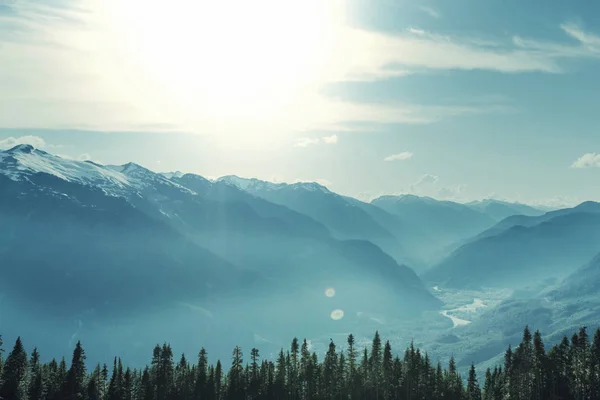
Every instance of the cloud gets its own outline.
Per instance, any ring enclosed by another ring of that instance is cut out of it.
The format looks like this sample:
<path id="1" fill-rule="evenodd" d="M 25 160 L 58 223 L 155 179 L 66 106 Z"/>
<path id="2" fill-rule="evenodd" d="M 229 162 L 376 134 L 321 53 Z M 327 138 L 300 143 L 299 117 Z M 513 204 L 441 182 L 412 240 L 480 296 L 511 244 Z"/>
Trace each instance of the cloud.
<path id="1" fill-rule="evenodd" d="M 468 186 L 465 184 L 461 184 L 451 187 L 442 187 L 437 190 L 437 198 L 442 199 L 451 200 L 455 200 L 459 199 L 461 194 L 462 194 Z"/>
<path id="2" fill-rule="evenodd" d="M 563 31 L 569 35 L 577 40 L 589 50 L 596 53 L 600 52 L 600 36 L 599 36 L 583 31 L 581 27 L 574 23 L 570 22 L 571 23 L 565 23 L 560 26 Z"/>
<path id="3" fill-rule="evenodd" d="M 410 186 L 416 188 L 417 188 L 426 184 L 431 184 L 435 183 L 439 180 L 439 176 L 428 174 L 424 174 L 415 182 Z"/>
<path id="4" fill-rule="evenodd" d="M 587 153 L 578 158 L 577 160 L 572 163 L 571 168 L 581 169 L 585 168 L 600 167 L 600 154 L 596 153 Z"/>
<path id="5" fill-rule="evenodd" d="M 409 186 L 409 193 L 421 196 L 427 196 L 442 200 L 460 201 L 464 200 L 463 196 L 467 187 L 467 184 L 460 184 L 452 186 L 439 186 L 440 178 L 439 176 L 428 174 L 424 174 L 419 179 Z"/>
<path id="6" fill-rule="evenodd" d="M 315 182 L 322 186 L 323 186 L 327 187 L 332 185 L 332 182 L 326 179 L 320 178 L 316 179 L 308 179 L 310 180 L 302 179 L 297 179 L 293 182 L 296 183 L 311 183 Z"/>
<path id="7" fill-rule="evenodd" d="M 329 144 L 338 144 L 338 135 L 334 134 L 330 136 L 325 136 L 321 138 L 311 138 L 303 137 L 298 139 L 294 145 L 294 147 L 307 147 L 311 145 L 316 145 L 320 143 Z"/>
<path id="8" fill-rule="evenodd" d="M 400 153 L 391 155 L 384 158 L 383 160 L 387 162 L 396 161 L 401 161 L 410 159 L 414 156 L 412 152 L 405 151 Z"/>
<path id="9" fill-rule="evenodd" d="M 18 138 L 13 137 L 9 137 L 5 139 L 0 139 L 0 149 L 9 149 L 16 146 L 20 144 L 27 144 L 31 145 L 36 148 L 42 148 L 46 146 L 44 139 L 38 136 L 26 135 L 28 136 L 16 137 Z"/>
<path id="10" fill-rule="evenodd" d="M 310 145 L 314 145 L 319 143 L 320 141 L 320 139 L 316 138 L 310 138 L 302 137 L 304 138 L 299 138 L 295 144 L 293 145 L 296 147 L 306 147 Z"/>
<path id="11" fill-rule="evenodd" d="M 210 134 L 220 140 L 264 147 L 275 144 L 274 137 L 288 135 L 287 140 L 299 131 L 339 128 L 350 122 L 424 124 L 458 116 L 505 112 L 505 107 L 491 104 L 479 105 L 356 104 L 326 97 L 321 90 L 327 83 L 349 81 L 373 81 L 433 70 L 484 70 L 502 73 L 540 72 L 545 73 L 564 73 L 564 59 L 600 58 L 598 37 L 573 23 L 565 23 L 555 29 L 576 43 L 566 44 L 532 38 L 491 38 L 476 34 L 468 36 L 441 35 L 415 27 L 394 33 L 370 31 L 346 25 L 344 15 L 351 8 L 348 1 L 307 0 L 290 5 L 273 0 L 250 1 L 236 17 L 230 17 L 231 1 L 216 2 L 180 1 L 177 7 L 165 8 L 163 3 L 138 0 L 85 0 L 86 9 L 49 6 L 38 2 L 18 1 L 11 5 L 12 13 L 0 15 L 0 110 L 0 126 L 114 130 L 133 130 L 143 126 L 145 131 L 181 130 Z M 421 6 L 421 11 L 437 19 L 441 14 L 432 6 Z M 311 30 L 298 34 L 300 23 L 310 17 Z M 276 18 L 261 17 L 271 5 Z M 316 143 L 314 139 L 297 142 L 300 148 Z M 214 23 L 225 18 L 235 18 L 226 25 Z M 202 55 L 189 48 L 203 48 Z"/>
<path id="12" fill-rule="evenodd" d="M 326 136 L 322 138 L 323 143 L 330 144 L 336 144 L 338 141 L 338 136 L 335 134 L 334 134 L 330 136 Z"/>
<path id="13" fill-rule="evenodd" d="M 419 6 L 420 10 L 426 13 L 432 17 L 432 18 L 439 19 L 441 16 L 440 12 L 433 8 L 434 7 L 426 6 Z"/>

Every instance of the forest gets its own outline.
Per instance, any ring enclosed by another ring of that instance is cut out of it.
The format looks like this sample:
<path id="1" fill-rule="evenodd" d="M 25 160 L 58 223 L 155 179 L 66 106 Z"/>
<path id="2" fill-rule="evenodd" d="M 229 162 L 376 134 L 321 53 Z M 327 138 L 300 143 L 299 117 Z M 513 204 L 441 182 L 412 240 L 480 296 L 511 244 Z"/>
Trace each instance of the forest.
<path id="1" fill-rule="evenodd" d="M 37 347 L 28 355 L 19 337 L 10 352 L 0 350 L 0 399 L 5 400 L 194 400 L 198 399 L 217 400 L 260 399 L 271 400 L 348 399 L 415 400 L 493 400 L 600 399 L 600 328 L 591 339 L 585 327 L 547 350 L 539 330 L 533 333 L 525 326 L 521 343 L 517 346 L 506 350 L 503 364 L 487 370 L 484 376 L 477 376 L 474 364 L 465 378 L 459 374 L 454 358 L 445 366 L 432 360 L 412 344 L 400 356 L 393 351 L 388 340 L 385 344 L 377 331 L 369 347 L 359 349 L 351 333 L 341 350 L 332 340 L 322 360 L 312 351 L 308 342 L 294 338 L 288 351 L 281 350 L 274 361 L 262 359 L 258 349 L 252 348 L 247 359 L 239 346 L 233 349 L 231 359 L 226 366 L 220 361 L 210 365 L 206 349 L 200 349 L 196 363 L 190 362 L 183 353 L 177 361 L 169 344 L 155 345 L 150 365 L 142 369 L 130 369 L 116 356 L 112 366 L 97 364 L 91 371 L 82 344 L 77 342 L 69 366 L 64 358 L 42 364 Z"/>

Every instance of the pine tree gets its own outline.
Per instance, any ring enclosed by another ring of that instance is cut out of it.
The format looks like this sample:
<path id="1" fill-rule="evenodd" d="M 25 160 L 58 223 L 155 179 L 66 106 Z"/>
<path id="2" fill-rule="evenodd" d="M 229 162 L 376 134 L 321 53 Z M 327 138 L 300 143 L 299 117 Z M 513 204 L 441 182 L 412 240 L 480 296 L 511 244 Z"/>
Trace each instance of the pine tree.
<path id="1" fill-rule="evenodd" d="M 533 400 L 543 400 L 548 398 L 549 394 L 546 389 L 547 387 L 547 377 L 548 373 L 547 368 L 547 357 L 543 341 L 539 330 L 535 331 L 533 339 L 533 368 L 534 372 L 533 393 Z"/>
<path id="2" fill-rule="evenodd" d="M 467 400 L 481 400 L 481 391 L 479 387 L 475 367 L 473 363 L 469 371 L 467 386 Z"/>
<path id="3" fill-rule="evenodd" d="M 285 396 L 286 379 L 287 375 L 285 355 L 282 348 L 279 353 L 277 358 L 276 369 L 275 386 L 274 390 L 277 397 L 282 398 Z"/>
<path id="4" fill-rule="evenodd" d="M 248 391 L 251 399 L 257 399 L 261 391 L 261 378 L 260 373 L 261 371 L 259 363 L 259 357 L 260 359 L 259 351 L 256 347 L 251 350 L 251 357 L 250 376 L 249 389 Z"/>
<path id="5" fill-rule="evenodd" d="M 3 355 L 4 351 L 3 346 L 3 340 L 1 334 L 0 337 L 0 387 L 2 383 L 3 370 L 4 362 Z"/>
<path id="6" fill-rule="evenodd" d="M 63 392 L 63 395 L 66 400 L 75 400 L 84 398 L 87 392 L 87 388 L 85 384 L 86 376 L 86 369 L 85 362 L 86 358 L 85 353 L 79 340 L 73 353 L 71 366 L 68 372 Z"/>
<path id="7" fill-rule="evenodd" d="M 376 400 L 380 398 L 380 388 L 382 381 L 381 369 L 382 363 L 382 344 L 380 336 L 378 331 L 376 331 L 372 343 L 371 352 L 369 362 L 369 378 L 370 382 L 373 386 L 374 392 L 374 396 Z"/>
<path id="8" fill-rule="evenodd" d="M 294 337 L 291 344 L 291 354 L 290 367 L 288 373 L 288 377 L 290 389 L 290 394 L 291 400 L 295 400 L 299 398 L 299 390 L 300 386 L 299 379 L 299 361 L 300 359 L 299 354 L 300 348 L 298 340 L 296 337 Z"/>
<path id="9" fill-rule="evenodd" d="M 37 348 L 34 348 L 29 363 L 29 372 L 30 376 L 28 390 L 28 400 L 41 400 L 43 393 L 44 386 L 43 383 L 42 369 L 40 363 L 40 357 Z"/>
<path id="10" fill-rule="evenodd" d="M 232 353 L 232 362 L 231 367 L 229 371 L 228 378 L 228 389 L 227 398 L 233 400 L 243 397 L 246 389 L 244 384 L 243 355 L 242 351 L 240 347 L 236 346 Z"/>
<path id="11" fill-rule="evenodd" d="M 329 346 L 327 353 L 326 353 L 323 365 L 323 384 L 324 396 L 329 399 L 334 398 L 337 394 L 337 383 L 338 375 L 337 377 L 338 363 L 335 343 L 331 339 Z"/>
<path id="12" fill-rule="evenodd" d="M 16 341 L 15 345 L 12 351 L 8 356 L 5 363 L 2 378 L 2 384 L 0 388 L 0 399 L 15 400 L 26 399 L 26 395 L 25 380 L 27 372 L 27 356 L 20 338 L 19 336 Z"/>
<path id="13" fill-rule="evenodd" d="M 216 364 L 216 366 L 214 370 L 214 387 L 215 399 L 221 399 L 223 387 L 223 375 L 222 366 L 220 360 L 218 360 Z"/>
<path id="14" fill-rule="evenodd" d="M 204 398 L 207 396 L 208 386 L 207 388 L 208 372 L 208 361 L 206 349 L 202 348 L 201 349 L 198 355 L 198 365 L 196 371 L 197 376 L 196 377 L 195 387 L 194 394 L 195 398 Z"/>

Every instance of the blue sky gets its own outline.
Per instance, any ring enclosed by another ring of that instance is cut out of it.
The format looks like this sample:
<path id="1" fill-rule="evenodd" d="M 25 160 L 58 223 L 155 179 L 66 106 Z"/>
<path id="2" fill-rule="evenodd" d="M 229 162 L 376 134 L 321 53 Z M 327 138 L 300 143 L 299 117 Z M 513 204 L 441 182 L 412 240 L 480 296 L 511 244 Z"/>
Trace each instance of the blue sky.
<path id="1" fill-rule="evenodd" d="M 170 3 L 135 0 L 73 0 L 35 1 L 15 0 L 0 7 L 0 147 L 26 140 L 57 154 L 111 163 L 134 161 L 158 171 L 182 170 L 212 177 L 229 174 L 281 181 L 318 180 L 335 191 L 366 199 L 389 193 L 411 193 L 461 201 L 491 197 L 541 204 L 570 204 L 589 199 L 600 200 L 600 133 L 597 112 L 600 101 L 600 19 L 600 3 L 589 1 L 475 1 L 307 0 L 303 2 L 260 0 L 252 3 L 232 0 L 220 2 L 180 0 Z"/>

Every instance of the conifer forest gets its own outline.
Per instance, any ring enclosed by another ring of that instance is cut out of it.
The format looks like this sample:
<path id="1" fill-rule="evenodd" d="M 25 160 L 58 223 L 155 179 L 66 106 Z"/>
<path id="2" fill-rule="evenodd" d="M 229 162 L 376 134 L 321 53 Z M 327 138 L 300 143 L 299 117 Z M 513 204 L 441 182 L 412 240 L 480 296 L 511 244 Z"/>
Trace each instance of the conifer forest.
<path id="1" fill-rule="evenodd" d="M 539 331 L 532 333 L 526 326 L 520 346 L 506 349 L 503 364 L 487 370 L 483 376 L 478 376 L 473 364 L 467 376 L 460 376 L 453 357 L 446 366 L 435 362 L 412 344 L 399 355 L 376 332 L 369 348 L 358 348 L 352 333 L 342 345 L 331 342 L 324 357 L 320 359 L 307 342 L 294 338 L 289 349 L 282 349 L 274 361 L 262 359 L 259 350 L 253 347 L 247 356 L 237 345 L 232 352 L 231 359 L 209 364 L 207 351 L 202 347 L 195 361 L 184 356 L 176 358 L 169 343 L 154 347 L 150 364 L 140 370 L 128 367 L 116 356 L 112 365 L 97 364 L 91 369 L 82 344 L 78 341 L 69 363 L 64 358 L 43 364 L 37 347 L 29 355 L 20 337 L 0 363 L 0 399 L 5 400 L 215 400 L 262 399 L 267 400 L 342 399 L 421 400 L 502 400 L 506 399 L 529 400 L 563 399 L 584 400 L 600 399 L 600 329 L 590 338 L 585 327 L 547 350 Z"/>

